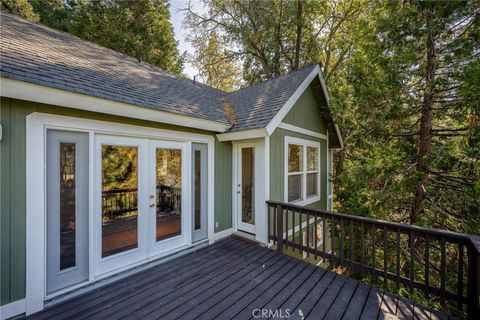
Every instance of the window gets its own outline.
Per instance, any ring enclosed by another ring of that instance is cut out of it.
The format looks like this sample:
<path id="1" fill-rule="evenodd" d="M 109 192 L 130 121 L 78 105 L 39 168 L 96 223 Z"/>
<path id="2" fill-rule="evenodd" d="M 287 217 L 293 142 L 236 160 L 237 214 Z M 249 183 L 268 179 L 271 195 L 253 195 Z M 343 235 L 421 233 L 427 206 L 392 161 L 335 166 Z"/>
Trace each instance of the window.
<path id="1" fill-rule="evenodd" d="M 286 179 L 285 197 L 287 201 L 299 204 L 304 205 L 320 200 L 320 182 L 319 163 L 320 159 L 319 155 L 320 143 L 313 141 L 306 140 L 290 137 L 285 137 L 286 162 Z"/>

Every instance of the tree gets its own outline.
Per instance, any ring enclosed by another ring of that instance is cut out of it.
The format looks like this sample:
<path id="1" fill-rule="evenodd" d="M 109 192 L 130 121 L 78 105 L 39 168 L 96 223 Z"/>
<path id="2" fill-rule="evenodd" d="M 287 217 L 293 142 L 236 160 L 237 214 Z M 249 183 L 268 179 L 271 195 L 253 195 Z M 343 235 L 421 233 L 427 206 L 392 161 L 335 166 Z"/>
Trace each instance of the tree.
<path id="1" fill-rule="evenodd" d="M 39 16 L 35 13 L 31 5 L 28 1 L 29 0 L 1 0 L 1 8 L 13 14 L 19 15 L 20 16 L 28 20 L 35 22 L 39 20 Z"/>
<path id="2" fill-rule="evenodd" d="M 204 33 L 202 36 L 198 35 L 194 35 L 192 41 L 196 41 L 195 46 L 195 52 L 189 61 L 200 71 L 200 75 L 206 84 L 212 87 L 222 90 L 226 92 L 230 92 L 239 87 L 241 83 L 241 74 L 239 69 L 235 62 L 224 57 L 224 53 L 225 49 L 221 42 L 218 35 L 214 32 L 210 34 Z M 204 35 L 209 36 L 205 39 Z"/>

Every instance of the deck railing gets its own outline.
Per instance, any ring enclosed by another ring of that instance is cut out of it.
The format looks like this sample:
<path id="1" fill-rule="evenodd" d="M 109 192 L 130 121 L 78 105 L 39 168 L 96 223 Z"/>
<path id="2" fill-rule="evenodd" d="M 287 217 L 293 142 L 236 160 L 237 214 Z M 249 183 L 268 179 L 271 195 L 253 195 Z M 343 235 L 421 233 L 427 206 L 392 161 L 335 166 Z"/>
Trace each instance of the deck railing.
<path id="1" fill-rule="evenodd" d="M 339 269 L 344 273 L 357 278 L 364 279 L 368 277 L 373 283 L 380 284 L 387 290 L 399 292 L 400 288 L 406 289 L 412 293 L 417 290 L 423 293 L 429 300 L 438 301 L 445 311 L 459 315 L 467 313 L 469 318 L 478 318 L 480 314 L 480 246 L 479 237 L 439 230 L 423 228 L 415 226 L 338 213 L 312 209 L 280 202 L 267 201 L 269 217 L 269 238 L 279 251 L 289 250 L 293 254 L 301 254 L 303 258 L 309 256 L 317 263 Z"/>

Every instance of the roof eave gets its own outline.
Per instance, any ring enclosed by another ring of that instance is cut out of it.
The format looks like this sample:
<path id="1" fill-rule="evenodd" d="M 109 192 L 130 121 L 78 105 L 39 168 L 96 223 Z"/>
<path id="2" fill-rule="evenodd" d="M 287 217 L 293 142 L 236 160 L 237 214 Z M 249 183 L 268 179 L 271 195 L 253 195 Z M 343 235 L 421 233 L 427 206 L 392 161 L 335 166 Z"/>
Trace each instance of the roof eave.
<path id="1" fill-rule="evenodd" d="M 215 132 L 226 132 L 231 126 L 231 124 L 200 118 L 172 113 L 148 108 L 111 100 L 78 93 L 13 79 L 1 77 L 1 96 L 30 101 L 89 111 L 115 115 L 136 119 L 146 120 Z"/>

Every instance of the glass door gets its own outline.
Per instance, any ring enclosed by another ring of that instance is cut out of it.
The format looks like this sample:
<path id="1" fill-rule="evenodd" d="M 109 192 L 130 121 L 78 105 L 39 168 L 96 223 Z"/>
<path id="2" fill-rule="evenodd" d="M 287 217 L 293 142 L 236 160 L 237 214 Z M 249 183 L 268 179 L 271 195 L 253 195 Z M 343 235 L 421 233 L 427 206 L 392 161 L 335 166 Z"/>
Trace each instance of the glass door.
<path id="1" fill-rule="evenodd" d="M 148 213 L 147 195 L 148 191 L 148 183 L 147 140 L 143 139 L 96 135 L 97 179 L 96 197 L 97 208 L 95 217 L 96 223 L 96 233 L 95 231 L 98 265 L 97 274 L 103 273 L 145 259 L 147 254 L 146 233 L 146 221 Z"/>
<path id="2" fill-rule="evenodd" d="M 162 253 L 169 250 L 174 249 L 187 243 L 186 235 L 187 225 L 190 226 L 186 213 L 191 210 L 185 205 L 188 194 L 185 181 L 186 177 L 186 143 L 150 140 L 150 152 L 149 156 L 150 168 L 148 206 L 149 210 L 149 234 L 150 254 L 153 255 Z"/>
<path id="3" fill-rule="evenodd" d="M 51 293 L 88 280 L 88 157 L 88 133 L 47 130 L 47 164 L 46 168 L 47 178 L 47 282 L 47 294 Z"/>
<path id="4" fill-rule="evenodd" d="M 238 146 L 237 175 L 237 213 L 238 229 L 254 234 L 255 232 L 255 149 L 253 144 L 242 144 Z"/>

